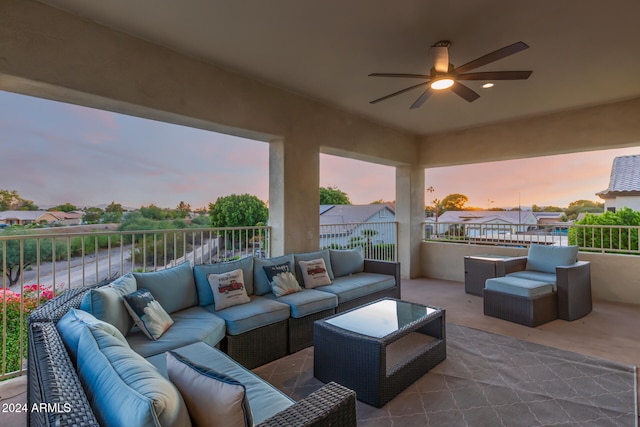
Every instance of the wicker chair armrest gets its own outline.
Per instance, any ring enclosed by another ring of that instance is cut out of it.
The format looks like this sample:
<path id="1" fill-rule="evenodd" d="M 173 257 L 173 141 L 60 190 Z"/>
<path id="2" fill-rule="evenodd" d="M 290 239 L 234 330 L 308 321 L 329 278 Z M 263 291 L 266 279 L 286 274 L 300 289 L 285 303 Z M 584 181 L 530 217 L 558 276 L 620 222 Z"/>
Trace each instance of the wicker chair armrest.
<path id="1" fill-rule="evenodd" d="M 586 261 L 579 261 L 570 265 L 556 267 L 559 318 L 566 320 L 574 320 L 588 314 L 592 309 L 592 298 L 591 285 L 590 262 Z"/>
<path id="2" fill-rule="evenodd" d="M 501 277 L 506 275 L 517 271 L 521 271 L 526 269 L 527 257 L 523 256 L 521 257 L 517 257 L 504 260 L 498 260 L 496 263 L 496 273 L 497 277 Z"/>
<path id="3" fill-rule="evenodd" d="M 319 427 L 323 426 L 344 427 L 356 426 L 356 397 L 355 392 L 334 382 L 330 382 L 307 397 L 259 424 L 258 427 L 269 427 L 274 426 L 283 427 L 287 426 L 296 427 Z"/>
<path id="4" fill-rule="evenodd" d="M 29 409 L 35 405 L 46 404 L 48 409 L 44 411 L 28 411 L 29 426 L 99 426 L 70 358 L 53 322 L 34 322 L 29 325 L 28 335 L 29 355 L 27 400 Z"/>
<path id="5" fill-rule="evenodd" d="M 364 272 L 383 274 L 395 276 L 396 285 L 398 286 L 397 298 L 401 298 L 401 284 L 400 267 L 400 263 L 398 262 L 375 260 L 365 259 L 364 264 Z"/>
<path id="6" fill-rule="evenodd" d="M 29 323 L 38 322 L 46 322 L 51 321 L 56 323 L 68 312 L 70 308 L 79 308 L 80 304 L 85 293 L 90 289 L 108 284 L 111 281 L 104 281 L 93 285 L 79 288 L 68 289 L 59 295 L 36 308 L 31 314 L 28 319 Z"/>

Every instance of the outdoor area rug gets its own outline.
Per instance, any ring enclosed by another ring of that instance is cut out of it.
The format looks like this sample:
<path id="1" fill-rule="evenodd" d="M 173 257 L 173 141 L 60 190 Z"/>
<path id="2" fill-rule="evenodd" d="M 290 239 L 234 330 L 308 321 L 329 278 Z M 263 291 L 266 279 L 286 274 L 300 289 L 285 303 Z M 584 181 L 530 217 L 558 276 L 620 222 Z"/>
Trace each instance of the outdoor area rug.
<path id="1" fill-rule="evenodd" d="M 381 409 L 375 408 L 357 401 L 358 426 L 551 426 L 637 426 L 636 367 L 566 351 L 452 324 L 447 324 L 447 358 Z M 322 383 L 313 377 L 313 349 L 309 348 L 258 368 L 253 371 L 296 400 L 300 399 L 321 387 Z"/>

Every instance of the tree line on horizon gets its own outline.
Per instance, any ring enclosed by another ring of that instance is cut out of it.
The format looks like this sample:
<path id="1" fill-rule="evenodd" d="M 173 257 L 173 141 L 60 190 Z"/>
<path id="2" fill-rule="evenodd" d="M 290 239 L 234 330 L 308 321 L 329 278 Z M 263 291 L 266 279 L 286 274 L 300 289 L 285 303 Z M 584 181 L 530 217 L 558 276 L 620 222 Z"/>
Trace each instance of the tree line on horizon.
<path id="1" fill-rule="evenodd" d="M 465 194 L 454 193 L 448 195 L 442 199 L 433 199 L 430 205 L 425 206 L 425 212 L 427 216 L 438 216 L 447 211 L 468 211 L 479 210 L 502 211 L 517 211 L 522 209 L 518 207 L 509 209 L 497 207 L 486 209 L 466 206 L 469 199 Z M 604 203 L 581 199 L 569 203 L 568 208 L 563 208 L 555 206 L 543 206 L 533 205 L 531 211 L 536 212 L 562 212 L 564 221 L 577 219 L 580 213 L 604 213 Z"/>
<path id="2" fill-rule="evenodd" d="M 128 226 L 149 226 L 144 220 L 169 222 L 181 229 L 187 225 L 186 219 L 193 213 L 198 214 L 189 220 L 199 226 L 230 227 L 265 224 L 268 218 L 268 208 L 265 202 L 252 195 L 247 194 L 239 195 L 221 196 L 207 207 L 192 210 L 190 204 L 180 201 L 176 208 L 160 208 L 153 203 L 128 213 L 122 205 L 113 201 L 103 209 L 96 207 L 80 208 L 68 202 L 46 209 L 50 211 L 70 212 L 80 210 L 84 211 L 83 222 L 87 224 L 110 223 L 121 223 L 126 214 Z M 577 200 L 570 203 L 567 208 L 533 205 L 531 210 L 535 212 L 563 212 L 567 220 L 575 220 L 580 213 L 603 213 L 605 204 L 588 200 Z M 485 210 L 480 208 L 467 206 L 468 196 L 458 193 L 452 193 L 441 199 L 434 199 L 425 208 L 425 215 L 436 216 L 450 210 Z M 0 211 L 11 210 L 39 210 L 38 206 L 32 201 L 21 197 L 17 191 L 0 189 Z M 347 193 L 335 186 L 319 187 L 319 204 L 324 205 L 349 205 L 353 203 Z M 494 207 L 489 209 L 495 211 L 518 210 L 521 208 L 507 208 Z M 388 203 L 380 199 L 370 204 Z M 426 190 L 433 192 L 433 186 Z M 207 215 L 212 222 L 207 223 Z"/>

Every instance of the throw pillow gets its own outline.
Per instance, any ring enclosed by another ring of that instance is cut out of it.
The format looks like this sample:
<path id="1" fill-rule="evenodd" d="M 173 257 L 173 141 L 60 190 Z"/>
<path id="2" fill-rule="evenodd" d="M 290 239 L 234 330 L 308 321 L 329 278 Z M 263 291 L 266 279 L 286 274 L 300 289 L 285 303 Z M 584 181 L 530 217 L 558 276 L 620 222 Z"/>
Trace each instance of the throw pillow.
<path id="1" fill-rule="evenodd" d="M 262 267 L 270 282 L 273 294 L 278 297 L 297 292 L 302 290 L 302 289 L 291 270 L 290 262 L 288 262 L 281 264 Z"/>
<path id="2" fill-rule="evenodd" d="M 172 351 L 168 351 L 166 356 L 167 362 L 167 372 L 169 379 L 179 390 L 185 402 L 193 424 L 202 427 L 226 426 L 235 427 L 253 426 L 252 414 L 246 394 L 246 389 L 244 385 L 230 377 L 206 367 L 194 363 L 188 359 Z"/>
<path id="3" fill-rule="evenodd" d="M 153 340 L 157 340 L 174 322 L 161 305 L 155 299 L 149 290 L 145 289 L 141 289 L 123 297 L 125 306 L 129 312 L 135 323 L 143 332 L 147 337 Z"/>
<path id="4" fill-rule="evenodd" d="M 218 274 L 209 274 L 207 278 L 213 294 L 215 311 L 219 311 L 232 306 L 248 303 L 251 301 L 247 293 L 245 288 L 242 269 L 237 269 L 229 272 Z"/>
<path id="5" fill-rule="evenodd" d="M 305 288 L 314 288 L 320 286 L 329 285 L 331 284 L 331 280 L 328 274 L 324 259 L 321 258 L 309 261 L 299 261 L 299 264 L 301 271 Z"/>

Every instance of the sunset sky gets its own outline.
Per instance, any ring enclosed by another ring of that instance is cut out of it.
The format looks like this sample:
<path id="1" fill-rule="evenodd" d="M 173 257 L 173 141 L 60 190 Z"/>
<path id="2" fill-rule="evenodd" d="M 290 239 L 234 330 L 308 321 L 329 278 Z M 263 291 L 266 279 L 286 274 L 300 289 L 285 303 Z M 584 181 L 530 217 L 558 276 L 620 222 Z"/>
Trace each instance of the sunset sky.
<path id="1" fill-rule="evenodd" d="M 17 191 L 22 197 L 44 207 L 67 202 L 82 207 L 116 202 L 128 207 L 152 205 L 174 208 L 182 200 L 195 208 L 207 206 L 221 196 L 248 193 L 268 201 L 268 147 L 266 143 L 30 97 L 0 91 L 0 189 Z M 482 208 L 545 205 L 565 207 L 572 201 L 580 199 L 599 200 L 595 193 L 607 188 L 613 157 L 640 153 L 640 147 L 633 148 L 433 169 L 426 171 L 425 186 L 436 190 L 426 194 L 428 202 L 455 192 L 469 196 L 469 205 Z M 346 192 L 354 204 L 365 204 L 380 199 L 390 201 L 395 199 L 395 168 L 321 154 L 320 186 L 335 186 Z"/>

